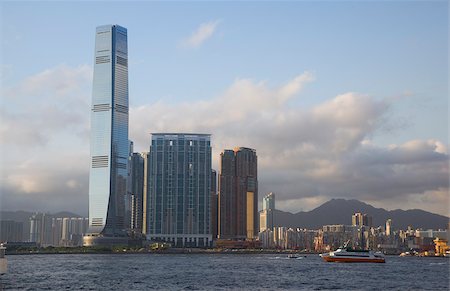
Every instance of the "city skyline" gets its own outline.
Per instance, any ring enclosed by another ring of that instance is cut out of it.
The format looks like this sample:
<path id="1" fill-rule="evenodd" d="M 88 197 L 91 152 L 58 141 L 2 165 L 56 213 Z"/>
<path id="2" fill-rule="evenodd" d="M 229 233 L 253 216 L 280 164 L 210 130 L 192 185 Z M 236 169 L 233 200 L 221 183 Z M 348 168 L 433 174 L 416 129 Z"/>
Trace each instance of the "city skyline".
<path id="1" fill-rule="evenodd" d="M 240 145 L 257 149 L 259 160 L 259 193 L 276 192 L 279 209 L 291 211 L 309 210 L 331 198 L 354 198 L 385 208 L 419 208 L 448 216 L 448 162 L 447 37 L 447 3 L 364 3 L 347 10 L 349 3 L 265 3 L 194 3 L 190 6 L 158 3 L 114 3 L 107 9 L 91 2 L 74 5 L 51 3 L 52 11 L 62 12 L 45 22 L 36 21 L 32 28 L 25 25 L 37 17 L 42 19 L 49 4 L 2 3 L 2 109 L 1 116 L 2 164 L 8 166 L 1 169 L 1 210 L 71 210 L 85 215 L 87 211 L 89 154 L 89 115 L 92 68 L 92 33 L 96 26 L 108 23 L 119 23 L 133 31 L 130 43 L 134 58 L 130 59 L 130 90 L 133 95 L 130 110 L 130 136 L 139 152 L 147 149 L 149 132 L 207 132 L 213 134 L 213 169 L 218 170 L 219 152 L 231 146 Z M 85 23 L 76 25 L 72 16 L 63 11 L 72 11 L 74 16 L 89 7 L 117 13 L 123 10 L 123 15 L 112 17 L 87 15 Z M 35 40 L 37 30 L 50 32 L 40 35 L 39 45 L 32 48 L 37 58 L 24 65 L 24 50 Z M 133 14 L 151 7 L 151 13 L 162 15 L 146 22 L 149 32 L 142 29 L 143 13 Z M 173 20 L 187 9 L 196 10 L 193 15 L 169 24 L 165 16 Z M 53 43 L 50 38 L 56 34 L 64 39 L 67 32 L 71 42 Z M 61 23 L 58 29 L 50 25 L 53 20 Z M 30 17 L 22 25 L 21 17 Z M 273 15 L 268 24 L 262 21 Z M 235 7 L 242 11 L 234 16 Z M 284 18 L 274 16 L 279 11 Z"/>

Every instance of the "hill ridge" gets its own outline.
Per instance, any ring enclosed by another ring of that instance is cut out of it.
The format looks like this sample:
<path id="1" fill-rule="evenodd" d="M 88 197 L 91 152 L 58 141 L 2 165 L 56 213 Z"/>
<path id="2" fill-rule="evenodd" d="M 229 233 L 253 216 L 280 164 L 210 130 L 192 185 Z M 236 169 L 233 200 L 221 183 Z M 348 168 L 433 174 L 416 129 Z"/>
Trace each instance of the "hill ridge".
<path id="1" fill-rule="evenodd" d="M 420 209 L 412 209 L 404 210 L 400 209 L 390 210 L 390 211 L 383 208 L 377 208 L 360 200 L 352 199 L 334 198 L 309 211 L 302 211 L 295 213 L 286 212 L 279 210 L 275 210 L 274 215 L 274 226 L 297 227 L 311 229 L 320 229 L 323 225 L 336 224 L 340 224 L 351 225 L 351 216 L 356 212 L 366 213 L 372 216 L 374 227 L 380 226 L 384 226 L 387 219 L 392 219 L 394 229 L 407 229 L 408 225 L 414 228 L 433 229 L 445 229 L 448 227 L 449 217 L 436 214 Z"/>

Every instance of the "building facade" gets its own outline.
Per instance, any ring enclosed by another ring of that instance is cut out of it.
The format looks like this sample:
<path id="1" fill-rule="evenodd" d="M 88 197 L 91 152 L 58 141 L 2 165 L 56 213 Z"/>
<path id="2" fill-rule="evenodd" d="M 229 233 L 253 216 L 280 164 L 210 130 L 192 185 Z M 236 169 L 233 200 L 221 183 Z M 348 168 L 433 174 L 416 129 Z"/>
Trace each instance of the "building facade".
<path id="1" fill-rule="evenodd" d="M 258 193 L 257 166 L 257 157 L 255 149 L 239 147 L 232 150 L 225 150 L 221 154 L 221 168 L 219 178 L 219 237 L 222 239 L 254 239 L 259 232 Z"/>
<path id="2" fill-rule="evenodd" d="M 260 213 L 260 218 L 259 231 L 262 232 L 268 229 L 272 230 L 274 226 L 274 221 L 275 199 L 275 194 L 271 192 L 264 196 L 263 199 L 263 208 L 261 212 Z"/>
<path id="3" fill-rule="evenodd" d="M 35 213 L 29 218 L 30 224 L 30 233 L 29 242 L 33 242 L 40 246 L 44 247 L 52 245 L 52 215 L 45 213 Z"/>
<path id="4" fill-rule="evenodd" d="M 89 185 L 89 236 L 110 237 L 126 237 L 125 204 L 127 189 L 127 168 L 129 151 L 128 138 L 128 68 L 127 29 L 117 25 L 105 25 L 96 28 L 95 49 L 95 55 L 91 115 L 91 161 Z M 87 238 L 87 245 L 92 244 L 92 239 Z"/>
<path id="5" fill-rule="evenodd" d="M 211 170 L 211 194 L 210 201 L 211 207 L 210 205 L 211 217 L 211 230 L 213 238 L 214 239 L 216 239 L 218 235 L 218 203 L 217 182 L 217 174 L 215 170 Z"/>
<path id="6" fill-rule="evenodd" d="M 352 216 L 352 225 L 354 226 L 358 226 L 363 227 L 361 226 L 368 227 L 372 227 L 372 216 L 358 212 L 353 215 Z"/>
<path id="7" fill-rule="evenodd" d="M 19 242 L 23 241 L 23 222 L 19 222 L 11 220 L 0 220 L 0 242 Z"/>
<path id="8" fill-rule="evenodd" d="M 147 195 L 146 232 L 147 239 L 155 241 L 167 241 L 178 247 L 190 247 L 211 246 L 212 240 L 210 203 L 211 187 L 211 147 L 209 134 L 158 133 L 152 135 L 149 158 L 148 170 L 149 174 Z"/>
<path id="9" fill-rule="evenodd" d="M 143 222 L 143 202 L 144 194 L 143 196 L 144 180 L 144 161 L 143 156 L 139 153 L 135 153 L 130 150 L 129 163 L 128 162 L 129 167 L 128 192 L 129 194 L 129 214 L 128 218 L 130 222 L 130 228 L 133 232 L 140 233 L 142 232 Z"/>
<path id="10" fill-rule="evenodd" d="M 275 194 L 272 192 L 269 193 L 263 197 L 263 210 L 270 209 L 274 210 L 275 208 Z"/>
<path id="11" fill-rule="evenodd" d="M 149 207 L 148 203 L 148 199 L 150 175 L 149 169 L 150 153 L 148 152 L 143 152 L 139 155 L 141 155 L 143 162 L 143 190 L 142 211 L 142 234 L 146 234 L 147 232 L 147 214 Z"/>

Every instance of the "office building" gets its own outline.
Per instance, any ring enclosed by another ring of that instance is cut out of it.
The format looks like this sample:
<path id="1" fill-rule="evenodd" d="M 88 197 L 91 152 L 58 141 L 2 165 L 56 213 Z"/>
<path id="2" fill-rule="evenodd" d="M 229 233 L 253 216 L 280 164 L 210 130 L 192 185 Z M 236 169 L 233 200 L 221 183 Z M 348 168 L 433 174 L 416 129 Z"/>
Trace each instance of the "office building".
<path id="1" fill-rule="evenodd" d="M 221 154 L 221 168 L 219 176 L 219 237 L 222 239 L 254 239 L 259 231 L 258 223 L 259 217 L 257 204 L 258 198 L 257 163 L 257 159 L 256 150 L 248 148 L 239 147 L 232 150 L 224 150 Z"/>
<path id="2" fill-rule="evenodd" d="M 150 174 L 149 169 L 150 153 L 148 152 L 142 152 L 140 155 L 142 159 L 143 163 L 143 189 L 142 210 L 142 234 L 146 234 L 147 232 L 147 219 L 148 203 L 148 199 Z"/>
<path id="3" fill-rule="evenodd" d="M 388 219 L 386 222 L 386 227 L 385 232 L 386 236 L 390 236 L 392 233 L 392 219 Z"/>
<path id="4" fill-rule="evenodd" d="M 275 208 L 275 194 L 271 192 L 264 196 L 263 199 L 263 210 L 265 210 L 269 209 L 274 210 Z"/>
<path id="5" fill-rule="evenodd" d="M 150 151 L 148 188 L 147 199 L 147 225 L 146 233 L 147 239 L 154 241 L 164 241 L 169 242 L 174 246 L 182 247 L 187 246 L 191 247 L 210 246 L 212 242 L 212 236 L 210 218 L 211 172 L 211 155 L 210 134 L 157 133 L 152 135 Z"/>
<path id="6" fill-rule="evenodd" d="M 130 142 L 130 149 L 128 165 L 128 180 L 127 184 L 128 188 L 128 213 L 127 218 L 129 221 L 129 229 L 135 233 L 142 233 L 143 221 L 143 205 L 144 169 L 144 161 L 143 156 L 139 153 L 133 153 L 133 142 Z"/>
<path id="7" fill-rule="evenodd" d="M 52 245 L 52 216 L 48 214 L 44 213 L 34 213 L 30 218 L 30 235 L 29 242 L 33 242 L 43 247 L 47 246 Z"/>
<path id="8" fill-rule="evenodd" d="M 85 238 L 85 245 L 106 244 L 121 244 L 126 243 L 125 201 L 127 193 L 127 168 L 129 152 L 128 135 L 128 63 L 127 40 L 127 29 L 117 25 L 105 25 L 96 28 L 95 49 L 95 59 L 93 81 L 91 116 L 91 155 L 89 186 L 89 234 Z"/>
<path id="9" fill-rule="evenodd" d="M 372 217 L 369 215 L 358 212 L 353 215 L 352 216 L 352 225 L 355 226 L 359 226 L 372 227 Z"/>
<path id="10" fill-rule="evenodd" d="M 211 213 L 211 230 L 213 238 L 214 239 L 216 239 L 218 235 L 218 203 L 217 182 L 217 174 L 215 170 L 211 170 L 211 196 L 210 201 L 211 207 L 210 205 Z"/>
<path id="11" fill-rule="evenodd" d="M 19 242 L 23 241 L 23 222 L 19 222 L 11 220 L 0 220 L 0 242 Z"/>
<path id="12" fill-rule="evenodd" d="M 263 199 L 263 208 L 261 212 L 260 210 L 260 224 L 259 231 L 262 232 L 266 230 L 267 229 L 272 230 L 274 226 L 274 222 L 275 200 L 275 194 L 271 192 L 264 196 Z"/>

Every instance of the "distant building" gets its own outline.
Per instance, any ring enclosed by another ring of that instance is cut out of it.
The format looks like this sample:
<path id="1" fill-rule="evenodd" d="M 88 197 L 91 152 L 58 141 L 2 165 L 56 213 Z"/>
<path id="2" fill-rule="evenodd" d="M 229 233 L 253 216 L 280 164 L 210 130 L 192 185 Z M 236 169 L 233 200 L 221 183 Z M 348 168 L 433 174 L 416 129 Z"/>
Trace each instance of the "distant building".
<path id="1" fill-rule="evenodd" d="M 294 249 L 310 251 L 315 249 L 314 241 L 319 231 L 296 228 L 279 227 L 275 227 L 272 229 L 267 229 L 259 233 L 259 239 L 262 248 L 275 249 Z"/>
<path id="2" fill-rule="evenodd" d="M 392 219 L 388 219 L 386 222 L 386 225 L 385 230 L 386 236 L 390 236 L 392 233 Z"/>
<path id="3" fill-rule="evenodd" d="M 353 215 L 352 216 L 352 225 L 355 226 L 360 226 L 372 227 L 372 217 L 367 214 L 363 214 L 358 212 Z"/>
<path id="4" fill-rule="evenodd" d="M 273 229 L 274 225 L 274 221 L 275 199 L 275 194 L 271 192 L 264 196 L 263 199 L 263 209 L 260 213 L 260 224 L 259 231 L 262 232 L 266 230 L 267 229 Z"/>
<path id="5" fill-rule="evenodd" d="M 148 240 L 159 240 L 169 242 L 176 246 L 188 246 L 192 247 L 205 246 L 210 246 L 212 242 L 212 236 L 210 219 L 211 173 L 211 147 L 209 134 L 158 133 L 153 135 L 150 149 L 149 174 L 147 200 L 147 224 L 146 235 Z"/>
<path id="6" fill-rule="evenodd" d="M 86 234 L 88 226 L 88 218 L 68 217 L 62 218 L 62 227 L 60 230 L 61 235 L 59 243 L 56 245 L 69 247 L 72 246 L 80 246 L 84 243 L 82 239 L 84 234 Z M 55 232 L 59 232 L 56 229 Z"/>
<path id="7" fill-rule="evenodd" d="M 45 247 L 53 244 L 52 236 L 52 216 L 48 214 L 42 213 L 34 213 L 30 218 L 30 236 L 29 241 L 36 243 L 41 246 Z"/>
<path id="8" fill-rule="evenodd" d="M 445 239 L 436 238 L 433 242 L 434 242 L 435 248 L 435 254 L 438 256 L 445 256 L 449 250 L 450 248 L 447 244 L 449 242 Z"/>
<path id="9" fill-rule="evenodd" d="M 222 239 L 254 239 L 259 231 L 258 204 L 257 156 L 254 149 L 242 147 L 238 147 L 233 150 L 224 150 L 221 154 L 221 168 L 219 176 L 219 237 Z"/>
<path id="10" fill-rule="evenodd" d="M 360 247 L 360 242 L 358 238 L 360 236 L 358 226 L 342 225 L 324 225 L 319 233 L 320 237 L 320 245 L 316 246 L 317 250 L 324 251 L 334 250 L 341 246 L 349 240 L 351 246 L 356 247 Z"/>
<path id="11" fill-rule="evenodd" d="M 263 210 L 269 209 L 274 210 L 275 208 L 275 195 L 272 191 L 265 196 L 263 198 Z"/>
<path id="12" fill-rule="evenodd" d="M 11 220 L 1 220 L 0 223 L 0 242 L 22 242 L 23 240 L 23 224 L 24 223 Z"/>

